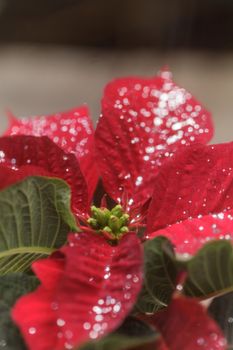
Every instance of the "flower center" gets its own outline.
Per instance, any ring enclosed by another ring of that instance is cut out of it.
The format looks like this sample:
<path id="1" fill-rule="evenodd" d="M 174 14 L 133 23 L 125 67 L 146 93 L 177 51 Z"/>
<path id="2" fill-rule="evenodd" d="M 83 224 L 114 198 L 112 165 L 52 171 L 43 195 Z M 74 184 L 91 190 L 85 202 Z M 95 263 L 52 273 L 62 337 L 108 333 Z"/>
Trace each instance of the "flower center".
<path id="1" fill-rule="evenodd" d="M 107 238 L 112 241 L 119 240 L 123 235 L 129 231 L 128 227 L 129 221 L 129 215 L 125 213 L 121 205 L 117 205 L 111 210 L 104 208 L 98 208 L 95 206 L 91 206 L 91 215 L 87 221 L 90 227 L 95 230 L 99 233 L 101 233 Z"/>

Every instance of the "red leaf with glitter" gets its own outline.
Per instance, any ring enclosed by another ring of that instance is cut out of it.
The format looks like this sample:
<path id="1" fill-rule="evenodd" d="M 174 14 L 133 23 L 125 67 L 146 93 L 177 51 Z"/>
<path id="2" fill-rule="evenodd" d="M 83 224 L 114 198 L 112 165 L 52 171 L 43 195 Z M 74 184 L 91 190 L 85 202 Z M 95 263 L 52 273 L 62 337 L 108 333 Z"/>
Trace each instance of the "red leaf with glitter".
<path id="1" fill-rule="evenodd" d="M 36 350 L 41 349 L 45 350 L 54 349 L 63 349 L 63 347 L 59 348 L 55 348 L 55 344 L 57 344 L 58 334 L 58 329 L 54 312 L 57 306 L 54 302 L 54 290 L 59 282 L 64 270 L 64 259 L 49 258 L 47 259 L 39 260 L 33 263 L 33 269 L 42 283 L 34 293 L 31 293 L 22 298 L 17 304 L 16 309 L 13 310 L 13 316 L 19 323 L 23 322 L 22 330 L 24 330 L 25 325 L 31 325 L 26 329 L 27 335 L 24 340 L 31 339 L 31 340 L 28 344 L 30 349 Z M 25 312 L 20 308 L 25 307 Z M 50 333 L 48 337 L 48 329 Z M 39 329 L 39 335 L 37 334 Z"/>
<path id="2" fill-rule="evenodd" d="M 224 238 L 225 235 L 230 239 L 229 232 L 232 232 L 233 184 L 233 143 L 210 146 L 197 145 L 188 147 L 185 151 L 179 153 L 175 159 L 164 166 L 155 180 L 155 186 L 153 198 L 149 209 L 147 229 L 150 237 L 154 237 L 158 235 L 164 235 L 171 239 L 176 246 L 177 251 L 183 253 L 193 253 L 200 248 L 203 243 L 210 239 Z"/>
<path id="3" fill-rule="evenodd" d="M 60 279 L 64 271 L 65 265 L 65 260 L 63 254 L 58 258 L 57 255 L 55 258 L 56 253 L 54 253 L 51 258 L 46 259 L 38 260 L 33 263 L 33 270 L 42 284 L 46 289 L 50 289 L 54 290 L 59 282 Z"/>
<path id="4" fill-rule="evenodd" d="M 213 239 L 229 239 L 233 240 L 233 234 L 232 230 L 233 226 L 233 210 L 229 210 L 225 212 L 221 212 L 217 214 L 213 214 L 202 216 L 201 214 L 200 218 L 187 219 L 180 223 L 170 225 L 163 229 L 156 231 L 149 235 L 150 239 L 151 239 L 157 236 L 165 236 L 172 241 L 175 246 L 176 253 L 194 255 L 204 244 Z"/>
<path id="5" fill-rule="evenodd" d="M 194 350 L 203 349 L 210 350 L 223 350 L 227 349 L 226 342 L 221 331 L 217 325 L 206 313 L 205 309 L 199 303 L 194 300 L 182 298 L 178 298 L 173 300 L 166 310 L 158 313 L 151 318 L 152 322 L 161 333 L 165 341 L 168 346 L 169 350 L 179 350 L 183 349 Z"/>
<path id="6" fill-rule="evenodd" d="M 27 295 L 19 300 L 13 310 L 12 318 L 18 325 L 21 331 L 21 335 L 23 336 L 25 341 L 27 345 L 29 350 L 63 350 L 64 346 L 59 347 L 55 345 L 58 340 L 58 336 L 59 331 L 56 322 L 55 314 L 53 310 L 53 290 L 44 288 L 43 286 L 40 286 L 36 292 Z"/>
<path id="7" fill-rule="evenodd" d="M 0 138 L 0 164 L 16 171 L 19 170 L 19 178 L 21 179 L 30 175 L 49 175 L 52 177 L 57 177 L 63 179 L 70 185 L 72 193 L 72 208 L 75 213 L 80 210 L 86 211 L 88 206 L 87 189 L 86 183 L 82 174 L 78 163 L 74 155 L 66 153 L 46 137 L 22 136 L 12 136 L 8 137 L 4 137 Z M 36 171 L 36 166 L 38 170 L 38 174 Z M 31 167 L 31 174 L 29 164 Z M 15 177 L 17 181 L 17 175 Z"/>
<path id="8" fill-rule="evenodd" d="M 25 177 L 30 176 L 36 175 L 45 176 L 50 176 L 49 171 L 48 173 L 45 169 L 34 166 L 30 166 L 30 165 L 23 166 L 18 170 L 14 170 L 3 165 L 0 165 L 0 190 L 5 188 L 11 185 L 24 179 Z"/>
<path id="9" fill-rule="evenodd" d="M 93 339 L 97 339 L 114 330 L 124 319 L 130 311 L 134 304 L 141 287 L 141 279 L 142 253 L 139 240 L 133 232 L 124 236 L 117 246 L 110 246 L 102 236 L 84 233 L 70 236 L 70 245 L 61 249 L 65 256 L 65 263 L 64 270 L 55 287 L 50 290 L 44 284 L 36 291 L 20 299 L 13 310 L 13 318 L 19 326 L 29 348 L 35 350 L 63 349 L 65 347 L 78 346 L 84 342 Z M 49 277 L 51 280 L 51 263 L 49 267 Z M 45 273 L 45 263 L 43 267 L 42 280 Z M 56 268 L 55 279 L 59 275 Z M 37 274 L 41 266 L 37 265 Z M 54 283 L 49 283 L 50 288 Z"/>
<path id="10" fill-rule="evenodd" d="M 94 143 L 92 122 L 89 116 L 89 112 L 87 106 L 83 106 L 69 111 L 46 116 L 38 116 L 31 118 L 17 119 L 10 114 L 10 125 L 4 135 L 22 135 L 47 136 L 67 153 L 73 153 L 78 160 L 82 171 L 87 181 L 89 194 L 89 200 L 91 199 L 98 180 L 98 173 L 94 157 Z"/>
<path id="11" fill-rule="evenodd" d="M 97 157 L 106 190 L 115 199 L 122 197 L 123 188 L 128 194 L 129 198 L 133 198 L 135 202 L 142 202 L 152 194 L 154 179 L 160 166 L 179 148 L 194 142 L 207 143 L 212 135 L 212 123 L 209 114 L 192 95 L 182 88 L 178 87 L 171 79 L 168 72 L 164 72 L 159 76 L 151 79 L 135 78 L 125 78 L 116 80 L 107 85 L 102 102 L 102 117 L 99 121 L 96 132 L 96 147 L 98 152 Z"/>

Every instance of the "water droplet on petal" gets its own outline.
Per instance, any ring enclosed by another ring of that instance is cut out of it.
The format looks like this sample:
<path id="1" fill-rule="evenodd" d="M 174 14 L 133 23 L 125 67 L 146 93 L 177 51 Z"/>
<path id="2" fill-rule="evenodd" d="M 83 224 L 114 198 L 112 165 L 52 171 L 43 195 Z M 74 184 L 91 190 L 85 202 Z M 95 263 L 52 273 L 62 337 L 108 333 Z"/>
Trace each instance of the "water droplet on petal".
<path id="1" fill-rule="evenodd" d="M 65 325 L 65 321 L 63 319 L 59 318 L 58 320 L 57 318 L 57 324 L 59 327 L 63 327 Z"/>
<path id="2" fill-rule="evenodd" d="M 36 328 L 34 327 L 30 327 L 28 331 L 30 335 L 32 335 L 36 334 Z"/>

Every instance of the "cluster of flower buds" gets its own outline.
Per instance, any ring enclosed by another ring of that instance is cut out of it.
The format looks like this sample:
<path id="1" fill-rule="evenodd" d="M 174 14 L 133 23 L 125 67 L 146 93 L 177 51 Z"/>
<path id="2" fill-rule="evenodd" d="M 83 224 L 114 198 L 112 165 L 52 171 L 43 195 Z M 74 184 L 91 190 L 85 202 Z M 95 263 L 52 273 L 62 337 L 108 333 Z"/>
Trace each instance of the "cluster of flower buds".
<path id="1" fill-rule="evenodd" d="M 91 228 L 95 230 L 100 233 L 103 233 L 109 240 L 114 241 L 119 240 L 125 233 L 129 232 L 128 226 L 129 222 L 129 215 L 125 213 L 121 205 L 117 205 L 112 209 L 110 210 L 106 208 L 98 208 L 95 206 L 91 206 L 91 216 L 87 221 Z"/>

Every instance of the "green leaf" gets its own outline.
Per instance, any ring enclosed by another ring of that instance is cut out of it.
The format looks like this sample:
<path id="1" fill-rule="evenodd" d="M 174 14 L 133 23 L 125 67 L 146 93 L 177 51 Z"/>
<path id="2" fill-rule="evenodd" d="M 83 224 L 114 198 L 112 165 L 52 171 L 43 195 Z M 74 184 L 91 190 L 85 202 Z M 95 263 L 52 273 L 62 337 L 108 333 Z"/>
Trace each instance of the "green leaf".
<path id="1" fill-rule="evenodd" d="M 156 332 L 146 324 L 142 321 L 132 317 L 128 317 L 119 329 L 98 341 L 86 344 L 79 349 L 82 350 L 121 350 L 130 349 L 146 344 L 150 343 L 155 342 L 159 334 Z"/>
<path id="2" fill-rule="evenodd" d="M 227 340 L 228 344 L 228 349 L 233 349 L 233 292 L 232 292 L 221 296 L 214 299 L 211 304 L 208 311 L 212 318 L 214 318 L 222 330 Z"/>
<path id="3" fill-rule="evenodd" d="M 183 293 L 188 296 L 203 298 L 208 298 L 212 296 L 222 294 L 233 291 L 233 248 L 231 243 L 226 240 L 220 240 L 218 241 L 212 241 L 208 243 L 190 260 L 186 263 L 187 277 L 183 286 Z"/>
<path id="4" fill-rule="evenodd" d="M 36 277 L 21 273 L 10 274 L 0 277 L 0 348 L 4 348 L 6 350 L 25 350 L 26 348 L 22 339 L 19 331 L 13 322 L 10 315 L 11 309 L 14 304 L 19 297 L 25 294 L 34 290 L 37 286 L 39 282 Z"/>
<path id="5" fill-rule="evenodd" d="M 66 241 L 68 232 L 72 231 L 77 229 L 73 215 L 70 210 L 70 189 L 66 183 L 62 180 L 53 178 L 37 177 L 29 177 L 23 181 L 7 188 L 0 193 L 0 275 L 12 272 L 27 271 L 34 260 L 49 255 L 57 248 L 61 247 Z"/>
<path id="6" fill-rule="evenodd" d="M 140 294 L 136 307 L 136 311 L 147 313 L 154 313 L 168 305 L 171 299 L 172 295 L 176 288 L 176 279 L 178 270 L 172 245 L 167 238 L 160 236 L 152 240 L 146 242 L 144 246 L 144 254 L 145 258 L 144 271 L 144 285 Z"/>
<path id="7" fill-rule="evenodd" d="M 23 295 L 26 294 L 31 291 L 35 290 L 36 288 L 39 284 L 39 280 L 33 275 L 29 275 L 25 273 L 11 273 L 11 274 L 0 276 L 0 300 L 7 304 L 10 307 L 12 307 L 17 299 Z"/>

